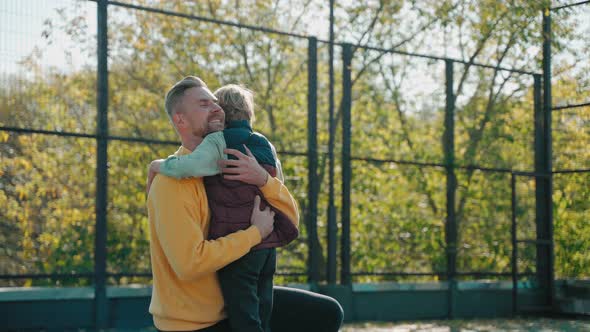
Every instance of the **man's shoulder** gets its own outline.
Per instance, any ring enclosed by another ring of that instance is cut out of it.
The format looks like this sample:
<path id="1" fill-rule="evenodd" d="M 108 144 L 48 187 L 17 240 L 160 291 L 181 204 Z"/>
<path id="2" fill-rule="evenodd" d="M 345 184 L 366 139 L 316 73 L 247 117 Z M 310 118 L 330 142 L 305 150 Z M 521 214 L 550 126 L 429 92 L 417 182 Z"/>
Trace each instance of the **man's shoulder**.
<path id="1" fill-rule="evenodd" d="M 183 191 L 196 185 L 202 184 L 202 178 L 192 178 L 178 179 L 171 177 L 166 176 L 162 174 L 158 174 L 154 179 L 151 186 L 150 191 L 150 195 L 167 195 L 172 194 L 177 195 L 183 192 Z"/>

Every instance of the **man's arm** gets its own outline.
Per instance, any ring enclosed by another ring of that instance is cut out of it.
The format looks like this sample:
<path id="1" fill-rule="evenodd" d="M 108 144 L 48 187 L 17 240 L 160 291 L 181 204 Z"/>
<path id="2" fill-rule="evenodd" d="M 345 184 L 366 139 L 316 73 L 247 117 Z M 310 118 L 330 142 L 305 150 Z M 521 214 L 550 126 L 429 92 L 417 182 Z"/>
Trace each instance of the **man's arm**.
<path id="1" fill-rule="evenodd" d="M 238 160 L 230 160 L 226 159 L 219 161 L 225 179 L 241 181 L 258 186 L 269 203 L 287 216 L 297 228 L 299 225 L 299 211 L 296 202 L 284 184 L 276 178 L 270 176 L 263 167 L 259 165 L 249 149 L 245 146 L 248 156 L 235 149 L 225 149 L 224 152 L 235 156 Z"/>
<path id="2" fill-rule="evenodd" d="M 268 176 L 267 181 L 262 187 L 259 187 L 265 198 L 272 206 L 284 213 L 297 228 L 299 227 L 299 210 L 296 201 L 287 188 L 278 178 Z"/>
<path id="3" fill-rule="evenodd" d="M 153 237 L 159 242 L 172 268 L 179 278 L 185 280 L 198 278 L 204 274 L 213 273 L 228 264 L 243 256 L 264 237 L 271 233 L 274 214 L 269 209 L 262 211 L 258 208 L 252 212 L 252 226 L 245 230 L 236 232 L 214 240 L 206 240 L 201 227 L 207 221 L 201 219 L 208 213 L 199 213 L 193 206 L 187 205 L 187 200 L 182 197 L 188 197 L 194 200 L 196 207 L 198 198 L 194 193 L 194 189 L 182 184 L 178 181 L 167 177 L 157 176 L 154 181 L 148 197 L 148 212 L 157 232 Z"/>

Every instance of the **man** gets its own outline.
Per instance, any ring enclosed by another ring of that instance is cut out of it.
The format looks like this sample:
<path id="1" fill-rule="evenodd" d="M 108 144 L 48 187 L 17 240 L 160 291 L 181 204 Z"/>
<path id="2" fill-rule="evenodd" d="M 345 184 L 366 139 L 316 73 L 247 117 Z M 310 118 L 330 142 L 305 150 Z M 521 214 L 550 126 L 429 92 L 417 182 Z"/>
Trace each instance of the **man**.
<path id="1" fill-rule="evenodd" d="M 251 217 L 252 225 L 247 229 L 210 241 L 205 240 L 209 225 L 209 209 L 202 178 L 174 179 L 159 175 L 153 180 L 148 196 L 148 213 L 150 225 L 150 248 L 153 277 L 153 289 L 150 309 L 156 328 L 166 331 L 229 331 L 221 292 L 217 278 L 216 271 L 244 255 L 272 231 L 274 214 L 268 209 L 261 211 L 256 203 Z M 187 77 L 174 85 L 166 95 L 165 108 L 170 119 L 181 140 L 182 145 L 175 154 L 181 155 L 189 153 L 200 144 L 207 133 L 224 129 L 224 114 L 221 108 L 215 103 L 216 99 L 203 81 L 195 77 Z M 314 331 L 337 331 L 342 319 L 342 309 L 333 299 L 309 292 L 277 288 L 275 295 L 276 305 L 271 323 L 272 328 L 279 332 L 291 329 Z M 227 179 L 240 181 L 258 186 L 268 202 L 287 216 L 290 220 L 297 221 L 299 217 L 295 201 L 281 181 L 268 175 L 252 156 L 245 155 L 236 150 L 226 149 L 226 153 L 236 156 L 238 160 L 225 160 L 221 166 Z"/>

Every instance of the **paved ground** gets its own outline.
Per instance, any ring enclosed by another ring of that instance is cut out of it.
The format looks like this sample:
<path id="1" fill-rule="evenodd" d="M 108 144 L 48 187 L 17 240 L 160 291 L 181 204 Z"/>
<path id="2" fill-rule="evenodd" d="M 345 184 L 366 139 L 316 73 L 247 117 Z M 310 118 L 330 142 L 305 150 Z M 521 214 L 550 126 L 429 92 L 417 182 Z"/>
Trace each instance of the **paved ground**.
<path id="1" fill-rule="evenodd" d="M 370 322 L 362 323 L 346 324 L 340 332 L 493 332 L 570 332 L 590 332 L 590 318 L 579 320 L 556 319 L 540 318 L 538 319 L 514 319 L 504 320 L 500 319 L 490 320 L 460 320 L 438 321 L 402 322 L 388 323 Z M 109 329 L 108 332 L 155 332 L 156 330 L 152 328 L 146 329 Z M 78 330 L 78 332 L 87 332 L 84 330 Z"/>
<path id="2" fill-rule="evenodd" d="M 525 332 L 533 331 L 550 332 L 575 332 L 579 331 L 590 332 L 590 319 L 582 320 L 573 320 L 551 319 L 542 318 L 540 319 L 483 320 L 466 320 L 407 322 L 387 323 L 374 323 L 376 322 L 348 324 L 343 327 L 342 332 L 412 332 L 417 331 L 446 332 L 486 332 L 490 331 Z"/>

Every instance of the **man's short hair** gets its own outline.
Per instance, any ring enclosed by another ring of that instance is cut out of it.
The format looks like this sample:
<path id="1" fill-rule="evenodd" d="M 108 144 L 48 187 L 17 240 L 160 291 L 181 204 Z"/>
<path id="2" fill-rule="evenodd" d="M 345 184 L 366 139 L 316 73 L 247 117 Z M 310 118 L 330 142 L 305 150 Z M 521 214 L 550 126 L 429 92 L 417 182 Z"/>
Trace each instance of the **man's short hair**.
<path id="1" fill-rule="evenodd" d="M 207 88 L 206 83 L 198 77 L 192 76 L 187 76 L 177 83 L 167 92 L 165 100 L 165 109 L 170 120 L 172 120 L 172 116 L 176 113 L 176 108 L 179 103 L 184 95 L 185 91 L 191 88 L 198 87 L 202 87 Z"/>
<path id="2" fill-rule="evenodd" d="M 252 91 L 240 85 L 232 84 L 228 84 L 216 90 L 214 94 L 218 101 L 219 106 L 224 110 L 226 122 L 240 120 L 246 120 L 253 122 L 255 117 L 254 114 L 254 99 Z"/>

